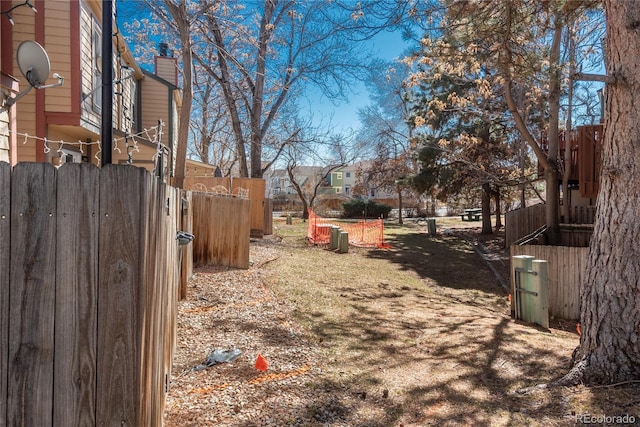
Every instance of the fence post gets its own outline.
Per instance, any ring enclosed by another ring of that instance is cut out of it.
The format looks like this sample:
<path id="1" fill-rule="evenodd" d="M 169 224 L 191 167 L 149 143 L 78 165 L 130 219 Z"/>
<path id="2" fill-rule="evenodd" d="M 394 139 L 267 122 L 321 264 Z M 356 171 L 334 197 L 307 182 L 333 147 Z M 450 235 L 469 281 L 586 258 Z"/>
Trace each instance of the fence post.
<path id="1" fill-rule="evenodd" d="M 435 236 L 436 234 L 436 220 L 431 218 L 429 218 L 428 220 L 427 218 L 428 234 L 431 236 Z"/>
<path id="2" fill-rule="evenodd" d="M 338 252 L 341 253 L 347 253 L 349 244 L 348 241 L 348 233 L 346 232 L 340 231 L 339 234 L 339 241 Z"/>
<path id="3" fill-rule="evenodd" d="M 11 243 L 10 238 L 11 234 L 10 221 L 11 223 L 10 196 L 11 166 L 5 162 L 0 162 L 0 348 L 7 349 L 9 345 L 9 291 L 11 284 L 10 279 Z M 0 355 L 0 425 L 4 426 L 8 424 L 6 418 L 7 406 L 8 352 L 4 349 Z"/>
<path id="4" fill-rule="evenodd" d="M 339 244 L 339 240 L 341 229 L 340 227 L 333 225 L 335 226 L 331 226 L 330 231 L 330 236 L 329 249 L 331 250 L 335 250 L 338 248 Z"/>
<path id="5" fill-rule="evenodd" d="M 532 269 L 536 274 L 533 278 L 533 291 L 538 293 L 534 322 L 545 328 L 549 328 L 549 314 L 548 281 L 548 266 L 546 260 L 532 260 Z"/>

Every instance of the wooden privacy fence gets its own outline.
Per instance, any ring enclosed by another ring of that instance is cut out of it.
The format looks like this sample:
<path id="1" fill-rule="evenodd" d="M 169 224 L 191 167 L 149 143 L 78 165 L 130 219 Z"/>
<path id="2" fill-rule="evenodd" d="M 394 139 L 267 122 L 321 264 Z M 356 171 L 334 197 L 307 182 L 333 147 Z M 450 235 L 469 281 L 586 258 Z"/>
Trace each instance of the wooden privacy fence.
<path id="1" fill-rule="evenodd" d="M 268 215 L 272 215 L 272 210 L 271 205 L 265 203 L 265 194 L 266 180 L 258 178 L 241 178 L 219 177 L 194 177 L 189 180 L 185 179 L 185 187 L 195 191 L 212 193 L 218 195 L 227 195 L 243 197 L 247 196 L 251 200 L 250 211 L 250 227 L 251 237 L 256 237 L 261 238 L 266 234 L 271 234 L 271 224 L 264 218 Z"/>
<path id="2" fill-rule="evenodd" d="M 584 277 L 588 248 L 583 247 L 550 246 L 538 245 L 510 245 L 510 256 L 521 255 L 530 255 L 539 260 L 546 260 L 548 264 L 547 272 L 549 280 L 548 296 L 549 304 L 549 315 L 565 319 L 579 319 L 580 313 L 580 290 Z M 512 268 L 511 281 L 511 292 L 513 296 L 515 279 Z"/>
<path id="3" fill-rule="evenodd" d="M 193 276 L 193 244 L 188 244 L 179 249 L 179 256 L 181 259 L 180 269 L 181 275 L 179 290 L 179 298 L 180 300 L 188 298 L 187 297 L 188 280 Z M 193 234 L 192 196 L 192 191 L 182 191 L 182 220 L 180 230 Z"/>
<path id="4" fill-rule="evenodd" d="M 164 401 L 174 351 L 179 277 L 176 234 L 180 211 L 179 194 L 139 167 L 108 165 L 101 169 L 89 164 L 65 164 L 59 169 L 45 163 L 19 163 L 12 171 L 8 164 L 0 163 L 0 365 L 0 425 L 45 426 L 161 426 Z"/>
<path id="5" fill-rule="evenodd" d="M 526 208 L 513 210 L 506 213 L 505 218 L 505 244 L 508 248 L 517 241 L 526 236 L 536 231 L 546 223 L 545 204 L 538 204 Z M 588 246 L 592 232 L 596 211 L 595 206 L 575 206 L 570 208 L 570 217 L 567 223 L 561 224 L 561 244 L 572 246 Z"/>
<path id="6" fill-rule="evenodd" d="M 220 265 L 246 269 L 249 268 L 249 247 L 250 243 L 251 203 L 249 199 L 222 196 L 194 191 L 192 197 L 193 233 L 195 237 L 193 243 L 193 262 L 195 266 L 210 265 Z"/>
<path id="7" fill-rule="evenodd" d="M 523 208 L 510 211 L 505 214 L 505 247 L 510 247 L 513 243 L 521 238 L 530 234 L 541 227 L 546 224 L 545 213 L 545 204 L 538 204 L 525 208 Z"/>
<path id="8" fill-rule="evenodd" d="M 569 210 L 570 217 L 568 222 L 572 224 L 594 224 L 595 220 L 596 210 L 596 206 L 572 206 Z"/>

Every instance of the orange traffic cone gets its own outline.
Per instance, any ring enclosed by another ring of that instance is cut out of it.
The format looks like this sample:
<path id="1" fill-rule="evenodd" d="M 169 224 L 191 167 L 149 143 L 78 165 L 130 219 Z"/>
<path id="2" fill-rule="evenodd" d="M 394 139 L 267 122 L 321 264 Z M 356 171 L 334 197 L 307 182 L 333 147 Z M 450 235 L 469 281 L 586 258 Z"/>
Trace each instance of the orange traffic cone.
<path id="1" fill-rule="evenodd" d="M 258 354 L 257 359 L 255 363 L 255 368 L 258 370 L 263 371 L 267 371 L 268 367 L 268 363 L 266 359 L 260 354 Z"/>

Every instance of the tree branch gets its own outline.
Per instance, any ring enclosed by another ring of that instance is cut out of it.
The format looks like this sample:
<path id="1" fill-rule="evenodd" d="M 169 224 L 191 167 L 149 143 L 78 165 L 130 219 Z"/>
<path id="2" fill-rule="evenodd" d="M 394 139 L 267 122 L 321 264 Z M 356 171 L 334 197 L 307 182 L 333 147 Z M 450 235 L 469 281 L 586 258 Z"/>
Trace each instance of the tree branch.
<path id="1" fill-rule="evenodd" d="M 609 84 L 613 84 L 617 83 L 618 79 L 612 76 L 584 73 L 579 72 L 572 75 L 573 80 L 586 81 L 592 81 L 603 82 Z"/>

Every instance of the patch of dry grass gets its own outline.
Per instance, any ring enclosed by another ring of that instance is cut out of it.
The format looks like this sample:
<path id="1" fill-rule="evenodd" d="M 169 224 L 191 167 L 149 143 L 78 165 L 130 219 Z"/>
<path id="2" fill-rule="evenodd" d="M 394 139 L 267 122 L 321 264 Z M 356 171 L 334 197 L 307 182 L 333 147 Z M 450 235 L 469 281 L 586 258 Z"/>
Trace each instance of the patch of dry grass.
<path id="1" fill-rule="evenodd" d="M 384 234 L 393 247 L 388 250 L 351 249 L 346 255 L 307 245 L 304 237 L 306 224 L 297 218 L 291 226 L 279 220 L 274 223 L 275 236 L 251 242 L 251 269 L 201 268 L 190 282 L 188 299 L 179 303 L 178 345 L 164 419 L 167 426 L 356 426 L 574 426 L 581 415 L 634 415 L 640 421 L 640 397 L 636 386 L 597 388 L 539 388 L 527 394 L 519 394 L 520 389 L 551 381 L 567 372 L 572 352 L 579 340 L 572 327 L 547 331 L 512 321 L 505 292 L 469 242 L 480 238 L 474 225 L 450 219 L 438 219 L 439 235 L 428 238 L 425 225 L 388 225 Z M 215 348 L 236 348 L 244 353 L 236 361 L 197 371 L 192 370 Z M 265 355 L 271 364 L 267 373 L 252 367 L 258 353 Z M 499 237 L 484 240 L 499 249 Z M 440 232 L 446 228 L 455 230 L 449 235 Z"/>
<path id="2" fill-rule="evenodd" d="M 334 407 L 337 401 L 346 408 L 341 425 L 488 425 L 574 425 L 578 414 L 639 414 L 636 388 L 616 389 L 556 388 L 539 390 L 523 396 L 517 392 L 522 388 L 555 380 L 568 370 L 572 351 L 578 343 L 577 334 L 557 329 L 546 331 L 511 321 L 506 294 L 498 285 L 493 275 L 466 241 L 454 236 L 428 237 L 414 226 L 392 226 L 386 228 L 386 237 L 393 247 L 389 250 L 351 249 L 348 254 L 338 254 L 304 244 L 302 225 L 276 226 L 287 253 L 273 265 L 274 285 L 279 297 L 295 306 L 295 317 L 308 333 L 307 339 L 319 344 L 324 358 L 323 382 L 318 388 Z M 319 400 L 311 410 L 319 410 L 322 404 Z"/>

